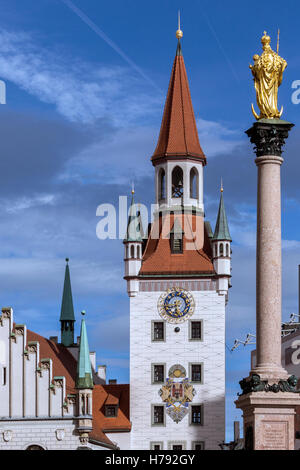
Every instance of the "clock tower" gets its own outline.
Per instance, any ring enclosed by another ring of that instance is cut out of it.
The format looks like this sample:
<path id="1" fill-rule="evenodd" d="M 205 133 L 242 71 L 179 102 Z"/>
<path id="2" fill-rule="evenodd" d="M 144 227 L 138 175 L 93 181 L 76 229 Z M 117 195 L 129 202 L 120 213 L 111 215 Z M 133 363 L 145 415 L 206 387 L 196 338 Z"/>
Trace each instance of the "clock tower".
<path id="1" fill-rule="evenodd" d="M 190 450 L 219 449 L 218 444 L 225 440 L 225 310 L 231 273 L 231 241 L 222 194 L 214 233 L 209 222 L 204 220 L 203 185 L 203 170 L 206 164 L 206 158 L 200 146 L 180 40 L 183 32 L 179 28 L 176 34 L 178 43 L 166 100 L 158 142 L 151 160 L 155 170 L 155 187 L 157 210 L 147 237 L 143 242 L 140 216 L 132 200 L 125 243 L 125 275 L 130 302 L 130 393 L 131 449 L 160 450 Z"/>

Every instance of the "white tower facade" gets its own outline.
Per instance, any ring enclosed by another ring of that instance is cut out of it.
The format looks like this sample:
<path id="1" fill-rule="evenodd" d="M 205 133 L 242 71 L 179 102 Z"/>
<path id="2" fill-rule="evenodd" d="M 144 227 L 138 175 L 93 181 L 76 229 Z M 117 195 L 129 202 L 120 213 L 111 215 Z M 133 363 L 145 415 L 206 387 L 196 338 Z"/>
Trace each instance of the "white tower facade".
<path id="1" fill-rule="evenodd" d="M 128 288 L 130 299 L 130 393 L 131 449 L 184 450 L 220 449 L 218 445 L 225 439 L 225 306 L 227 301 L 230 272 L 230 250 L 228 257 L 219 251 L 214 255 L 214 246 L 219 244 L 220 221 L 222 217 L 226 218 L 225 211 L 219 210 L 215 233 L 212 233 L 209 222 L 204 222 L 203 187 L 203 170 L 206 160 L 199 142 L 180 41 L 178 45 L 170 82 L 158 143 L 152 159 L 155 170 L 156 201 L 159 207 L 146 242 L 137 241 L 143 249 L 139 265 L 135 264 L 134 273 L 129 277 L 129 257 L 125 258 L 126 282 L 135 281 L 134 288 Z M 226 242 L 230 245 L 230 236 Z M 132 243 L 128 240 L 125 245 Z"/>

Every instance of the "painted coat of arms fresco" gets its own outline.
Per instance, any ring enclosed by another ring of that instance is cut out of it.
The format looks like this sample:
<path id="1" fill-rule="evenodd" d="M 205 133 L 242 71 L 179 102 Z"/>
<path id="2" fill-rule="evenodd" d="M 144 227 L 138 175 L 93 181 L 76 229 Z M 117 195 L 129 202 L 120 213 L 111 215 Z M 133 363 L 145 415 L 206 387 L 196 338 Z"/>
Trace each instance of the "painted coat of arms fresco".
<path id="1" fill-rule="evenodd" d="M 188 407 L 196 393 L 195 390 L 186 377 L 186 372 L 183 366 L 177 364 L 171 367 L 169 371 L 169 378 L 166 379 L 166 384 L 159 391 L 162 401 L 166 403 L 166 413 L 177 423 L 181 421 L 185 417 L 188 412 Z"/>

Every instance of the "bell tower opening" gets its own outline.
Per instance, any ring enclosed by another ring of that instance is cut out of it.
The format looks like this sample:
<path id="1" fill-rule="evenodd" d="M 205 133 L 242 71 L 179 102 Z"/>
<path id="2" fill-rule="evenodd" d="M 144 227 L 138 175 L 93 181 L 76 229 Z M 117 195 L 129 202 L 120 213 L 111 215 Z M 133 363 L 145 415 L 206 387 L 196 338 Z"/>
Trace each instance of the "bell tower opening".
<path id="1" fill-rule="evenodd" d="M 198 188 L 199 180 L 198 173 L 195 167 L 193 167 L 190 172 L 190 198 L 193 199 L 198 199 Z"/>
<path id="2" fill-rule="evenodd" d="M 178 166 L 177 166 L 173 169 L 172 176 L 172 198 L 182 198 L 183 196 L 183 170 Z"/>

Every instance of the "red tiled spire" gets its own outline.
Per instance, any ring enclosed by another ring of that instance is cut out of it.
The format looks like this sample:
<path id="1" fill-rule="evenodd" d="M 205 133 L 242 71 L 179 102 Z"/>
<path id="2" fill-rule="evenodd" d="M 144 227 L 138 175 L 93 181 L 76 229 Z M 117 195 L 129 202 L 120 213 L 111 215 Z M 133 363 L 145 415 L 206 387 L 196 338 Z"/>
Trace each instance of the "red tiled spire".
<path id="1" fill-rule="evenodd" d="M 181 50 L 180 40 L 178 40 L 178 44 L 167 95 L 158 143 L 154 153 L 151 159 L 154 165 L 160 159 L 166 157 L 189 157 L 199 159 L 206 163 L 205 156 L 200 146 L 196 124 L 191 98 L 188 81 L 184 61 Z"/>

